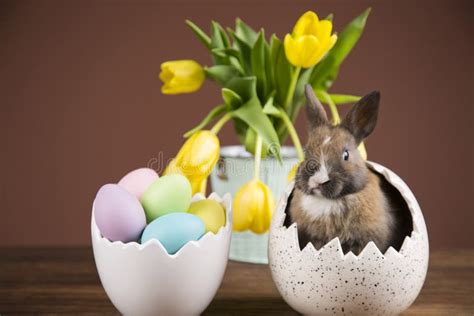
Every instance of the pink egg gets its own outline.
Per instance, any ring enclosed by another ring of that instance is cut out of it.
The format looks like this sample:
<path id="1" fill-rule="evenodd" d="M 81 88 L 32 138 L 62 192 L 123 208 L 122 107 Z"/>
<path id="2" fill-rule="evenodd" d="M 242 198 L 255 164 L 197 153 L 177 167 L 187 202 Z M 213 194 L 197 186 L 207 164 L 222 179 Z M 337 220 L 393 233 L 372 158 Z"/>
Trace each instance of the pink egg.
<path id="1" fill-rule="evenodd" d="M 94 201 L 94 216 L 96 224 L 103 236 L 112 241 L 120 241 L 124 242 L 137 241 L 146 225 L 146 217 L 142 206 L 137 198 L 126 190 L 116 184 L 106 184 L 100 188 Z"/>
<path id="2" fill-rule="evenodd" d="M 142 194 L 146 191 L 151 184 L 158 179 L 158 174 L 154 170 L 147 168 L 141 168 L 130 172 L 121 179 L 117 184 L 122 187 L 134 195 L 138 198 L 140 198 Z"/>

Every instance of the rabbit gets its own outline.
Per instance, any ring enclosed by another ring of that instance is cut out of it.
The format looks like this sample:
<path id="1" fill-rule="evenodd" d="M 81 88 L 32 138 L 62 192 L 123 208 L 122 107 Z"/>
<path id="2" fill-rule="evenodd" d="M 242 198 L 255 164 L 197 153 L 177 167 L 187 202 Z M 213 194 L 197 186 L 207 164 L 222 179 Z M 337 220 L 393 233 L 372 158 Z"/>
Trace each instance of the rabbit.
<path id="1" fill-rule="evenodd" d="M 316 97 L 311 86 L 305 85 L 305 92 L 307 101 L 306 110 L 309 123 L 309 133 L 305 151 L 305 160 L 300 164 L 295 177 L 295 185 L 289 206 L 289 217 L 291 222 L 297 223 L 298 233 L 301 249 L 310 241 L 317 250 L 334 238 L 339 237 L 344 254 L 351 251 L 357 256 L 370 240 L 374 242 L 381 252 L 385 252 L 394 240 L 396 221 L 389 199 L 382 190 L 379 177 L 369 169 L 358 151 L 358 145 L 374 130 L 378 114 L 380 95 L 378 91 L 371 92 L 356 103 L 339 125 L 331 126 L 324 109 Z"/>

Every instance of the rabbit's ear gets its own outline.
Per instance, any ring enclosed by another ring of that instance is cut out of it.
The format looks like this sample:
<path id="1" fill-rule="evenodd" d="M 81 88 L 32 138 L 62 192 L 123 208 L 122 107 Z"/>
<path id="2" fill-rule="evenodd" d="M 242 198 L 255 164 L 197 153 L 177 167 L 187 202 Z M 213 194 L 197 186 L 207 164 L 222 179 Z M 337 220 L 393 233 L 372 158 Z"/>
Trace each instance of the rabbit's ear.
<path id="1" fill-rule="evenodd" d="M 377 121 L 380 98 L 380 93 L 377 91 L 373 91 L 365 96 L 357 102 L 346 116 L 341 124 L 341 125 L 351 132 L 355 139 L 357 143 L 359 143 L 373 132 Z"/>
<path id="2" fill-rule="evenodd" d="M 309 123 L 310 128 L 312 129 L 318 126 L 328 124 L 327 115 L 322 105 L 319 101 L 315 95 L 311 85 L 307 84 L 305 86 L 305 93 L 307 101 L 306 110 L 307 116 Z"/>

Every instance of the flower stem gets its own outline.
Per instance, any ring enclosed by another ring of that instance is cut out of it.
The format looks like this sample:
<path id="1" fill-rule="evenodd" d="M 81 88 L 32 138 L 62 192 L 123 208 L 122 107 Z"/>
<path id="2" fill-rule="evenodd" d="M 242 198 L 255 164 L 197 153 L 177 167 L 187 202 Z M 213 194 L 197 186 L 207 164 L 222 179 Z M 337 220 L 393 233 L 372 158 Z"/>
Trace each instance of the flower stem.
<path id="1" fill-rule="evenodd" d="M 286 113 L 283 109 L 280 109 L 280 116 L 282 119 L 289 133 L 293 143 L 296 149 L 298 158 L 301 161 L 305 160 L 304 159 L 304 154 L 300 140 L 296 131 L 290 119 Z"/>
<path id="2" fill-rule="evenodd" d="M 219 132 L 221 129 L 225 124 L 228 121 L 232 118 L 232 114 L 231 113 L 227 113 L 219 119 L 216 123 L 211 129 L 210 131 L 214 133 L 215 134 L 219 133 Z"/>
<path id="3" fill-rule="evenodd" d="M 299 76 L 301 69 L 301 67 L 296 67 L 293 71 L 291 75 L 291 79 L 287 93 L 286 99 L 284 104 L 284 108 L 288 110 L 288 109 L 291 104 L 294 94 L 296 86 L 297 80 Z"/>
<path id="4" fill-rule="evenodd" d="M 335 125 L 339 124 L 341 121 L 336 105 L 331 98 L 329 94 L 325 91 L 321 91 L 320 93 L 322 97 L 323 97 L 326 104 L 328 104 L 329 108 L 331 112 L 332 120 L 332 124 Z"/>
<path id="5" fill-rule="evenodd" d="M 260 171 L 261 156 L 262 148 L 262 139 L 260 135 L 258 133 L 257 135 L 255 152 L 254 171 L 254 180 L 258 180 L 259 179 Z"/>

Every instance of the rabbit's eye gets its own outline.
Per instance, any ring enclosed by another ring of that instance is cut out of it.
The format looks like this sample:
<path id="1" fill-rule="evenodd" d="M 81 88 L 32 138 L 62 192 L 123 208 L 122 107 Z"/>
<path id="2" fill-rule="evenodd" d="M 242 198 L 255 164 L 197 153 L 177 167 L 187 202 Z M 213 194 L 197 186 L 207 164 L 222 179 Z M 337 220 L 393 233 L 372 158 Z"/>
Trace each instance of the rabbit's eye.
<path id="1" fill-rule="evenodd" d="M 346 161 L 349 159 L 349 153 L 347 149 L 345 149 L 343 153 L 343 160 Z"/>

